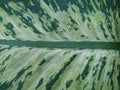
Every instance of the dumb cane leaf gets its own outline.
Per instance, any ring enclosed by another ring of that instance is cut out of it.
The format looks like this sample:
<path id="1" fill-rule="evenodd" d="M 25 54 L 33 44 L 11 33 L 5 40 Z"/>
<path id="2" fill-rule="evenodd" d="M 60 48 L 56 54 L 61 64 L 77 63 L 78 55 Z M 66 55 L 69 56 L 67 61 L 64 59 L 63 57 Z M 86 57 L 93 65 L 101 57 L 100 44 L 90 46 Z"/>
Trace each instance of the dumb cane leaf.
<path id="1" fill-rule="evenodd" d="M 0 0 L 0 90 L 120 90 L 120 0 Z"/>

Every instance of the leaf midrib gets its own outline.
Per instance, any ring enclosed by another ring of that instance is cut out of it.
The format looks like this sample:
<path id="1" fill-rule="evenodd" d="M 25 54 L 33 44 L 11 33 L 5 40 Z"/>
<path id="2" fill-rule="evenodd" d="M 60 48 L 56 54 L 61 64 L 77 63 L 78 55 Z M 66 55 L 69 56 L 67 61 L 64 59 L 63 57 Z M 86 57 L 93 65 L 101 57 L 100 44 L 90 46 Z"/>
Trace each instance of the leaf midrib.
<path id="1" fill-rule="evenodd" d="M 120 42 L 105 42 L 91 41 L 32 41 L 28 40 L 24 41 L 18 40 L 0 40 L 0 45 L 10 45 L 11 47 L 16 46 L 20 47 L 24 46 L 29 47 L 44 48 L 60 48 L 75 49 L 107 49 L 120 50 Z"/>

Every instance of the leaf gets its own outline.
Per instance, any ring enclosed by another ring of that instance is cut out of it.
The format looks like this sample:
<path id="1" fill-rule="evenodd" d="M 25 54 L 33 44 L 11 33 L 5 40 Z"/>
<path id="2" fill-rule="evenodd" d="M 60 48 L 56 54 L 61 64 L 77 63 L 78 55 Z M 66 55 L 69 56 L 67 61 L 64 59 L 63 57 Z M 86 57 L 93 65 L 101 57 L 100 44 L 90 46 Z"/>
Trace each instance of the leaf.
<path id="1" fill-rule="evenodd" d="M 120 90 L 120 53 L 119 49 L 120 41 L 120 9 L 119 0 L 101 0 L 103 1 L 95 0 L 97 1 L 89 0 L 29 0 L 0 0 L 0 90 L 67 90 L 101 90 Z M 77 42 L 78 44 L 74 44 Z M 84 42 L 82 46 L 82 42 Z"/>

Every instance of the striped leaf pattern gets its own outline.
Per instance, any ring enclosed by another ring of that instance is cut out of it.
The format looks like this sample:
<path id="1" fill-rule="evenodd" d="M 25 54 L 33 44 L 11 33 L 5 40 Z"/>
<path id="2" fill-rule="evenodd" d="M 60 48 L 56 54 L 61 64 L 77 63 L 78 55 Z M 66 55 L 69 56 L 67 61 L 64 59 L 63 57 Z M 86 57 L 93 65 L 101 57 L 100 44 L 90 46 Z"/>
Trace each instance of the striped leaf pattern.
<path id="1" fill-rule="evenodd" d="M 0 90 L 120 90 L 120 51 L 118 50 L 91 49 L 82 49 L 84 50 L 76 49 L 70 49 L 66 48 L 62 49 L 58 48 L 42 48 L 22 46 L 17 45 L 13 46 L 2 44 L 0 42 Z M 0 0 L 0 41 L 4 40 L 33 41 L 82 41 L 115 42 L 120 42 L 120 0 Z"/>

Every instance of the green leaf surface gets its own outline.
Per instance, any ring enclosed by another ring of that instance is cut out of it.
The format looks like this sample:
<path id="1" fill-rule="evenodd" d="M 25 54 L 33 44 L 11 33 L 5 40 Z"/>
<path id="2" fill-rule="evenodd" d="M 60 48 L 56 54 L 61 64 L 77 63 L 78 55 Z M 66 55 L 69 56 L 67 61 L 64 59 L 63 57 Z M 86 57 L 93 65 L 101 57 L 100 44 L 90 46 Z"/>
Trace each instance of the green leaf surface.
<path id="1" fill-rule="evenodd" d="M 120 4 L 120 0 L 0 0 L 0 90 L 120 90 Z"/>

